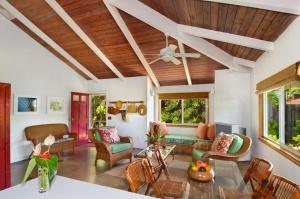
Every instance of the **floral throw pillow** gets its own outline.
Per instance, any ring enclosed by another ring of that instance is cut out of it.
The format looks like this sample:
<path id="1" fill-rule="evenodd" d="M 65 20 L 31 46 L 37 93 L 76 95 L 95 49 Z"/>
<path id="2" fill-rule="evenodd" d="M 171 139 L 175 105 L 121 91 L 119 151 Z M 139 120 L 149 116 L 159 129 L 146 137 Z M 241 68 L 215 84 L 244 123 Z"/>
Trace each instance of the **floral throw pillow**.
<path id="1" fill-rule="evenodd" d="M 213 143 L 211 149 L 211 150 L 216 152 L 227 153 L 232 142 L 234 137 L 232 136 L 234 135 L 226 134 L 223 132 L 221 132 L 216 138 Z"/>
<path id="2" fill-rule="evenodd" d="M 102 139 L 103 140 L 108 143 L 111 144 L 115 143 L 120 142 L 120 138 L 118 134 L 117 129 L 114 127 L 110 128 L 108 128 L 102 129 L 100 130 L 100 134 Z"/>

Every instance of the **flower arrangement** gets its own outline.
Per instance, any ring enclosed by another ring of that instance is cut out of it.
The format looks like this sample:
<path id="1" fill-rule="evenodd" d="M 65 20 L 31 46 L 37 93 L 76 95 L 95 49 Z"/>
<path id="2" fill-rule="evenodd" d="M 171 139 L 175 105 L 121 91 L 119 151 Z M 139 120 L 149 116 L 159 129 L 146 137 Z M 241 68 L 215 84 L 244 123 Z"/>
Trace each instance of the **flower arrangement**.
<path id="1" fill-rule="evenodd" d="M 211 169 L 212 169 L 210 165 L 202 161 L 198 160 L 195 162 L 191 162 L 191 169 L 192 171 L 207 172 L 211 171 Z"/>
<path id="2" fill-rule="evenodd" d="M 154 124 L 152 130 L 150 127 L 150 130 L 148 134 L 146 134 L 147 138 L 147 143 L 150 144 L 159 144 L 164 136 L 163 136 L 159 126 L 158 124 Z"/>
<path id="3" fill-rule="evenodd" d="M 57 172 L 58 162 L 58 158 L 56 155 L 52 155 L 48 152 L 50 152 L 51 144 L 52 146 L 55 142 L 55 137 L 51 134 L 44 140 L 43 144 L 48 147 L 46 151 L 43 153 L 41 153 L 42 145 L 41 143 L 37 144 L 33 149 L 33 155 L 31 159 L 28 164 L 25 174 L 22 180 L 23 185 L 25 183 L 35 167 L 38 166 L 38 172 L 39 176 L 40 188 L 39 192 L 43 192 L 47 191 L 47 190 L 53 181 L 54 178 Z"/>

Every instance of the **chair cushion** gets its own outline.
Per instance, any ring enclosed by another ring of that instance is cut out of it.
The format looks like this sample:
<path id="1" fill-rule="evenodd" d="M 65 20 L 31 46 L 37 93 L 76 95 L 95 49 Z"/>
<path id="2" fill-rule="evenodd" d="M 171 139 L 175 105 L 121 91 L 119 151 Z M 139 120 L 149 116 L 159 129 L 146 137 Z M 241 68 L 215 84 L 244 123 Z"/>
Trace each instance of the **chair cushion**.
<path id="1" fill-rule="evenodd" d="M 213 124 L 208 124 L 207 127 L 207 133 L 206 137 L 211 140 L 214 140 L 215 136 L 215 125 Z"/>
<path id="2" fill-rule="evenodd" d="M 201 139 L 194 136 L 185 135 L 171 134 L 170 134 L 165 136 L 165 140 L 167 143 L 182 144 L 189 144 L 193 145 L 195 143 L 199 141 L 204 142 L 205 142 L 209 143 L 210 141 L 211 140 Z"/>
<path id="3" fill-rule="evenodd" d="M 100 131 L 101 139 L 110 144 L 117 143 L 120 141 L 120 137 L 118 135 L 117 129 L 115 127 L 111 127 L 111 128 L 102 129 L 101 127 Z"/>
<path id="4" fill-rule="evenodd" d="M 212 145 L 211 150 L 216 152 L 227 153 L 231 144 L 233 140 L 233 135 L 231 134 L 226 134 L 223 132 L 221 132 L 214 141 Z"/>
<path id="5" fill-rule="evenodd" d="M 207 135 L 207 124 L 201 123 L 199 123 L 197 130 L 196 136 L 201 139 L 205 139 Z"/>
<path id="6" fill-rule="evenodd" d="M 232 142 L 229 148 L 228 153 L 230 154 L 237 153 L 241 148 L 243 144 L 243 140 L 240 136 L 236 135 L 233 135 L 234 137 Z"/>
<path id="7" fill-rule="evenodd" d="M 95 139 L 100 142 L 102 141 L 100 134 L 98 129 L 95 129 L 94 134 Z"/>
<path id="8" fill-rule="evenodd" d="M 201 159 L 203 155 L 206 151 L 202 150 L 198 150 L 194 149 L 192 152 L 192 155 L 193 159 L 198 160 L 200 160 Z"/>
<path id="9" fill-rule="evenodd" d="M 116 153 L 127 150 L 131 148 L 131 144 L 130 143 L 126 143 L 120 142 L 119 143 L 111 144 L 111 150 L 113 154 Z"/>

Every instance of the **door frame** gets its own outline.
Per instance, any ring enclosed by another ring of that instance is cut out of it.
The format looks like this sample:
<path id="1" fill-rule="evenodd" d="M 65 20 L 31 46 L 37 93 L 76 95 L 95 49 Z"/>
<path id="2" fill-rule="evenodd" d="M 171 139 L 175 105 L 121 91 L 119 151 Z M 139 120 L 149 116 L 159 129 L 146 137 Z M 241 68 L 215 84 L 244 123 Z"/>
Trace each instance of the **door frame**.
<path id="1" fill-rule="evenodd" d="M 4 135 L 4 144 L 3 149 L 0 149 L 5 151 L 4 158 L 5 159 L 4 168 L 5 169 L 4 174 L 5 178 L 4 179 L 4 186 L 3 188 L 7 188 L 11 186 L 11 180 L 10 161 L 10 119 L 11 91 L 11 85 L 8 83 L 1 83 L 0 81 L 0 87 L 3 87 L 5 90 L 5 115 L 3 119 L 4 119 L 4 132 L 5 130 L 3 137 Z M 1 189 L 2 187 L 0 187 L 0 191 Z M 0 116 L 1 118 L 1 114 Z"/>

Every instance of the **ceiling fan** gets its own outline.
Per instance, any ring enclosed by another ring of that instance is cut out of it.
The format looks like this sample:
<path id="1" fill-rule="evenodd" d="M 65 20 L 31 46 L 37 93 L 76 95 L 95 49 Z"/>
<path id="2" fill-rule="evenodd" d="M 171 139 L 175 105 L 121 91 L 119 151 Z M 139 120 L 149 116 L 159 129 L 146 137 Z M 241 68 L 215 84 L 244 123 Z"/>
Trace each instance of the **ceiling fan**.
<path id="1" fill-rule="evenodd" d="M 179 65 L 181 62 L 178 58 L 183 58 L 181 57 L 190 58 L 200 58 L 200 53 L 176 53 L 175 51 L 177 48 L 177 46 L 173 44 L 170 44 L 169 46 L 168 40 L 168 36 L 166 33 L 166 45 L 165 47 L 161 49 L 159 54 L 146 54 L 144 55 L 160 56 L 148 63 L 151 64 L 152 64 L 160 60 L 162 60 L 166 62 L 171 62 L 175 64 L 175 65 Z"/>

